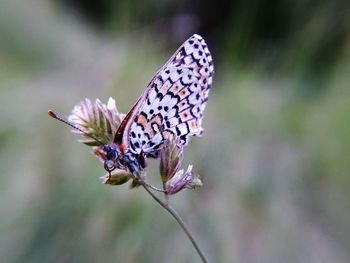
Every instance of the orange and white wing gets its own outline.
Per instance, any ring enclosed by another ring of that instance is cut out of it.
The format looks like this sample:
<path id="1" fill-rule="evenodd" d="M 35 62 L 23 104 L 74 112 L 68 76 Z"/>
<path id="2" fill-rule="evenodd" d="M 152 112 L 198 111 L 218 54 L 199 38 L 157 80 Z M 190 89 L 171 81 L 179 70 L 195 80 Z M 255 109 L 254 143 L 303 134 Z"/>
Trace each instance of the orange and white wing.
<path id="1" fill-rule="evenodd" d="M 159 149 L 171 133 L 180 138 L 180 143 L 186 145 L 190 137 L 202 134 L 203 130 L 202 125 L 203 113 L 208 99 L 208 95 L 211 87 L 214 70 L 212 58 L 206 43 L 202 37 L 195 34 L 183 43 L 170 59 L 156 74 L 138 101 L 125 119 L 118 136 L 118 130 L 114 142 L 120 141 L 123 145 L 127 146 L 130 151 L 136 154 L 143 153 L 150 156 Z"/>

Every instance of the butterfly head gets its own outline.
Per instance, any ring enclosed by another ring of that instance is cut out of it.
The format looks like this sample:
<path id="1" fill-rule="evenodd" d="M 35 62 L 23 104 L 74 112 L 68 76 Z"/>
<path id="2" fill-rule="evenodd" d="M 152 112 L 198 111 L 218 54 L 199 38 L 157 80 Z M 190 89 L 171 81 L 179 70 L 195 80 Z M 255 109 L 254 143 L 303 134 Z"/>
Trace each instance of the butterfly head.
<path id="1" fill-rule="evenodd" d="M 102 153 L 103 151 L 104 167 L 107 172 L 111 172 L 117 168 L 121 168 L 120 157 L 120 151 L 117 146 L 116 144 L 106 144 L 101 147 Z"/>

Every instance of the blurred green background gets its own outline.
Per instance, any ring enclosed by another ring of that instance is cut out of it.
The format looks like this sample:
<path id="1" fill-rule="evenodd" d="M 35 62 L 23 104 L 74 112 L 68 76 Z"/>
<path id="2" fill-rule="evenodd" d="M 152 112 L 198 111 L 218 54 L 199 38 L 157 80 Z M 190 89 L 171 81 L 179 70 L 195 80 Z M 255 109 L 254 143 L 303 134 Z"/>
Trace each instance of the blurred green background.
<path id="1" fill-rule="evenodd" d="M 110 95 L 115 98 L 120 111 L 127 112 L 155 73 L 185 39 L 195 32 L 201 34 L 206 40 L 214 58 L 216 73 L 203 124 L 205 131 L 203 138 L 194 138 L 186 149 L 185 164 L 191 163 L 204 180 L 204 187 L 198 191 L 184 191 L 172 198 L 172 203 L 191 228 L 211 262 L 275 263 L 282 262 L 350 262 L 350 8 L 349 1 L 283 0 L 264 1 L 224 0 L 209 1 L 143 0 L 99 1 L 58 0 L 0 0 L 0 244 L 0 262 L 200 262 L 190 243 L 173 219 L 141 189 L 130 191 L 126 185 L 115 187 L 102 185 L 97 177 L 104 174 L 103 167 L 86 146 L 79 144 L 70 129 L 49 118 L 46 113 L 49 107 L 68 117 L 73 106 L 86 97 L 106 101 Z M 157 162 L 150 162 L 149 176 L 158 181 Z"/>

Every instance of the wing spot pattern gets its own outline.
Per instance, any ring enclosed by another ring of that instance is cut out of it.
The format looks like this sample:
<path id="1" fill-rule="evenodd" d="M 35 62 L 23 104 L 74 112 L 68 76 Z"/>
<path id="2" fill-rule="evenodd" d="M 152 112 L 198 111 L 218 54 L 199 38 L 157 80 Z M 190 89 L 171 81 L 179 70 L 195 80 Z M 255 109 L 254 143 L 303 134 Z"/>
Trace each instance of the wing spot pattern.
<path id="1" fill-rule="evenodd" d="M 200 135 L 203 131 L 201 124 L 204 110 L 208 99 L 209 91 L 211 87 L 214 68 L 211 55 L 207 46 L 203 38 L 195 34 L 186 41 L 175 53 L 157 74 L 151 82 L 140 101 L 134 123 L 129 127 L 131 149 L 138 153 L 141 151 L 150 156 L 155 154 L 156 149 L 160 149 L 162 144 L 169 134 L 175 134 L 179 136 L 183 145 L 187 143 L 190 136 Z"/>

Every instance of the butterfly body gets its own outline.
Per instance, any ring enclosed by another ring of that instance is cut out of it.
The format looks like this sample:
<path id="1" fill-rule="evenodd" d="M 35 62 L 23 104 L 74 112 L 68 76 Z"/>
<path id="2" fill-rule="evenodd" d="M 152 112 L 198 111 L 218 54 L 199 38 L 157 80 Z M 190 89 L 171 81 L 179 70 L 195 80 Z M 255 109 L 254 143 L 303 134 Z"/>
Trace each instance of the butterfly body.
<path id="1" fill-rule="evenodd" d="M 214 69 L 211 55 L 203 38 L 196 34 L 185 41 L 163 67 L 158 71 L 136 103 L 123 120 L 119 126 L 116 132 L 112 143 L 101 146 L 102 155 L 105 162 L 105 169 L 110 172 L 116 168 L 127 170 L 133 173 L 141 171 L 146 167 L 146 158 L 157 158 L 161 150 L 166 144 L 167 139 L 170 135 L 174 135 L 180 138 L 180 143 L 185 146 L 191 136 L 197 136 L 202 134 L 203 130 L 201 125 L 204 111 L 212 83 Z"/>
<path id="2" fill-rule="evenodd" d="M 117 168 L 124 170 L 128 170 L 134 174 L 142 170 L 146 167 L 145 158 L 143 154 L 136 155 L 130 152 L 122 153 L 119 148 L 117 144 L 107 144 L 101 147 L 103 154 L 102 154 L 104 161 L 104 169 L 110 172 Z"/>

